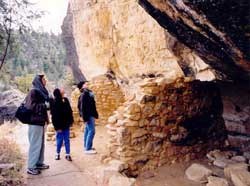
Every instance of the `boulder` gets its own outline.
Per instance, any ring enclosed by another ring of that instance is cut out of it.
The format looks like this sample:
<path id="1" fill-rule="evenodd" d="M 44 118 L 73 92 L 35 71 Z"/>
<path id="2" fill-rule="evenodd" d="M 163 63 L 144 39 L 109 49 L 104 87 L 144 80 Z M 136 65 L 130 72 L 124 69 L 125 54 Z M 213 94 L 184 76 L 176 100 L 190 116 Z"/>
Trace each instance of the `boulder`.
<path id="1" fill-rule="evenodd" d="M 246 171 L 234 170 L 231 173 L 231 179 L 234 185 L 237 186 L 250 186 L 250 172 L 249 172 L 245 170 Z"/>
<path id="2" fill-rule="evenodd" d="M 195 164 L 197 163 L 193 164 L 185 171 L 185 173 L 188 179 L 198 182 L 204 183 L 207 182 L 207 178 L 212 175 L 212 171 L 204 166 L 200 164 Z"/>
<path id="3" fill-rule="evenodd" d="M 246 158 L 243 156 L 235 156 L 230 159 L 237 162 L 244 162 L 242 163 L 246 162 Z"/>
<path id="4" fill-rule="evenodd" d="M 3 163 L 5 164 L 0 164 L 0 172 L 3 170 L 7 170 L 12 169 L 16 166 L 15 165 L 14 163 Z"/>
<path id="5" fill-rule="evenodd" d="M 207 182 L 206 186 L 228 186 L 228 181 L 226 179 L 213 176 L 209 176 L 208 179 L 208 184 Z"/>
<path id="6" fill-rule="evenodd" d="M 129 178 L 117 173 L 117 174 L 112 175 L 109 180 L 108 185 L 109 186 L 134 186 L 135 184 L 135 180 L 136 182 L 135 178 Z"/>
<path id="7" fill-rule="evenodd" d="M 17 108 L 21 103 L 24 100 L 25 94 L 20 91 L 16 89 L 10 89 L 12 90 L 5 91 L 0 93 L 0 123 L 1 125 L 4 121 L 5 120 L 11 120 L 9 121 L 15 120 L 15 113 L 17 109 Z"/>
<path id="8" fill-rule="evenodd" d="M 226 178 L 230 179 L 231 177 L 232 172 L 238 171 L 243 172 L 247 171 L 248 169 L 248 164 L 244 163 L 234 163 L 236 164 L 231 164 L 227 166 L 224 170 L 224 174 Z"/>

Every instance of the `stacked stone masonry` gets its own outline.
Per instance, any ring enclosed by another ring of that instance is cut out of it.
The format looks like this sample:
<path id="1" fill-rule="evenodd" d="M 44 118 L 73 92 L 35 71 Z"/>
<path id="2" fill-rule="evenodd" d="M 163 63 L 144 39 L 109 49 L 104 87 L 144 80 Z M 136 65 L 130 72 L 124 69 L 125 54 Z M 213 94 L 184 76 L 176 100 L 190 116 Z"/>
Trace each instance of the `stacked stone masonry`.
<path id="1" fill-rule="evenodd" d="M 115 159 L 121 160 L 128 168 L 124 170 L 124 173 L 130 176 L 135 176 L 144 171 L 152 169 L 167 163 L 172 163 L 176 161 L 188 161 L 192 159 L 202 157 L 208 150 L 221 146 L 224 142 L 226 132 L 225 131 L 224 121 L 222 117 L 222 105 L 218 91 L 213 83 L 202 83 L 199 81 L 192 81 L 188 78 L 171 81 L 164 78 L 145 79 L 139 83 L 134 99 L 126 102 L 115 111 L 108 121 L 108 131 L 110 138 L 108 143 L 109 155 Z"/>
<path id="2" fill-rule="evenodd" d="M 78 99 L 80 95 L 80 93 L 79 89 L 75 87 L 71 94 L 71 105 L 73 113 L 74 123 L 73 125 L 78 126 L 82 126 L 83 122 L 83 121 L 79 114 L 78 107 Z"/>
<path id="3" fill-rule="evenodd" d="M 50 124 L 47 126 L 46 135 L 46 140 L 49 141 L 55 141 L 56 139 L 56 132 L 52 124 Z M 71 127 L 70 130 L 70 138 L 75 138 L 76 136 L 75 132 L 75 128 L 73 127 Z"/>
<path id="4" fill-rule="evenodd" d="M 119 86 L 115 81 L 108 79 L 105 75 L 101 75 L 92 79 L 89 85 L 89 88 L 94 92 L 95 96 L 96 104 L 99 115 L 99 119 L 97 120 L 97 124 L 106 125 L 108 119 L 111 115 L 118 107 L 124 103 L 124 95 Z"/>
<path id="5" fill-rule="evenodd" d="M 88 87 L 94 92 L 97 109 L 99 114 L 99 119 L 95 121 L 97 122 L 95 123 L 102 125 L 106 125 L 107 123 L 108 118 L 119 106 L 123 104 L 124 100 L 124 95 L 119 86 L 115 81 L 108 79 L 105 75 L 101 75 L 96 77 L 91 80 L 90 81 Z M 80 91 L 76 88 L 72 93 L 71 96 L 72 108 L 74 117 L 75 125 L 81 125 L 83 122 L 82 118 L 79 115 L 78 106 L 77 108 L 78 100 L 78 99 L 80 95 Z"/>

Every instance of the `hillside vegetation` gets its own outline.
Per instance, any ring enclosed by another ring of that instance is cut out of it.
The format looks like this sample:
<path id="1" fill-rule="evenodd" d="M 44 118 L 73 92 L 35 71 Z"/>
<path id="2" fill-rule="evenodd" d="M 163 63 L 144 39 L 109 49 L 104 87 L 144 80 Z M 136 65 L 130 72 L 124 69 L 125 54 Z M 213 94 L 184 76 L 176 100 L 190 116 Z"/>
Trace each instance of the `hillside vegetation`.
<path id="1" fill-rule="evenodd" d="M 13 37 L 10 48 L 7 58 L 6 62 L 0 74 L 0 90 L 3 91 L 8 89 L 14 85 L 18 88 L 24 92 L 26 92 L 29 87 L 34 74 L 43 72 L 47 75 L 48 80 L 57 83 L 62 80 L 65 76 L 72 81 L 69 77 L 69 73 L 66 69 L 65 50 L 61 39 L 61 35 L 55 35 L 52 33 L 41 33 L 33 31 L 27 32 L 21 34 L 16 31 Z"/>

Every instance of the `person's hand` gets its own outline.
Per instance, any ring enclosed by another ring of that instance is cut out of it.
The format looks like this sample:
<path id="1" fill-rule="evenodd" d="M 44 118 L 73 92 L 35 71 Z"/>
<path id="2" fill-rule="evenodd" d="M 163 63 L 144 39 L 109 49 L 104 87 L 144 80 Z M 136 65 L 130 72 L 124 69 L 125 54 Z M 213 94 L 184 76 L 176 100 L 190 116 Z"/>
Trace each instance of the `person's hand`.
<path id="1" fill-rule="evenodd" d="M 48 110 L 50 109 L 50 105 L 49 102 L 46 101 L 45 103 L 47 111 Z"/>

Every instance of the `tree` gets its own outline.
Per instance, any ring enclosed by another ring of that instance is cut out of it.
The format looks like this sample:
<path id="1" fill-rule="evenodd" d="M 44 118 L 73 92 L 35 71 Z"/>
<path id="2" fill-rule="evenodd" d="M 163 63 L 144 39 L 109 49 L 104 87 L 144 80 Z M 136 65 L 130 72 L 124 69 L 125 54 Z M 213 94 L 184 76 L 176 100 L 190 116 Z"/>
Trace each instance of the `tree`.
<path id="1" fill-rule="evenodd" d="M 8 52 L 10 46 L 13 29 L 18 30 L 21 32 L 24 30 L 31 28 L 31 26 L 30 21 L 34 19 L 40 18 L 43 13 L 44 12 L 40 11 L 32 10 L 32 5 L 35 5 L 26 0 L 0 0 L 0 50 L 3 51 L 1 55 L 0 62 L 0 71 L 6 59 Z"/>

